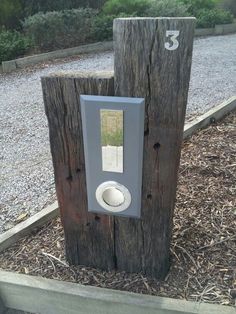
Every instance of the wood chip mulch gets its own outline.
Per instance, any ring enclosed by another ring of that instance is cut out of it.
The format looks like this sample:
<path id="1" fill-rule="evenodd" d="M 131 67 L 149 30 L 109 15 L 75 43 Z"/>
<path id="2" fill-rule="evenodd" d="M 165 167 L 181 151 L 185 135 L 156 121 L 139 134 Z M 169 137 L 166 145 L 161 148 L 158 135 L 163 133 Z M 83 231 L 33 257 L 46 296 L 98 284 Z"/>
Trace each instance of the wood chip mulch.
<path id="1" fill-rule="evenodd" d="M 33 234 L 19 241 L 0 255 L 0 265 L 2 269 L 38 276 L 80 283 L 81 284 L 129 291 L 146 294 L 228 305 L 235 305 L 236 295 L 236 201 L 235 197 L 236 183 L 236 114 L 234 113 L 218 123 L 211 126 L 188 139 L 183 145 L 179 178 L 177 201 L 175 211 L 173 237 L 171 248 L 172 260 L 172 266 L 170 272 L 163 282 L 148 278 L 141 274 L 130 274 L 115 271 L 107 272 L 82 266 L 74 267 L 69 267 L 66 262 L 64 252 L 64 237 L 59 218 Z"/>

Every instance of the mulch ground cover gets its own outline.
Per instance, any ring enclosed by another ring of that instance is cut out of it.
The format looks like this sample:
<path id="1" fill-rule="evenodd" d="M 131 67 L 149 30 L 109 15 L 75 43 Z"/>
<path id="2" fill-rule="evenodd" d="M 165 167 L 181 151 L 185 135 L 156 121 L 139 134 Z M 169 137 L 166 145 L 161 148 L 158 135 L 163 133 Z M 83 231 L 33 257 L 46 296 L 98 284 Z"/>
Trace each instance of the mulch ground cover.
<path id="1" fill-rule="evenodd" d="M 64 253 L 64 237 L 60 219 L 56 219 L 33 234 L 19 241 L 0 255 L 0 265 L 1 269 L 43 277 L 74 282 L 86 285 L 129 291 L 139 293 L 229 305 L 235 305 L 236 295 L 236 205 L 235 193 L 236 187 L 236 113 L 227 116 L 224 120 L 201 131 L 187 140 L 183 144 L 178 186 L 177 201 L 175 210 L 173 236 L 171 247 L 172 265 L 169 273 L 164 281 L 160 282 L 143 274 L 129 274 L 117 271 L 107 272 L 83 266 L 69 267 L 66 261 Z"/>

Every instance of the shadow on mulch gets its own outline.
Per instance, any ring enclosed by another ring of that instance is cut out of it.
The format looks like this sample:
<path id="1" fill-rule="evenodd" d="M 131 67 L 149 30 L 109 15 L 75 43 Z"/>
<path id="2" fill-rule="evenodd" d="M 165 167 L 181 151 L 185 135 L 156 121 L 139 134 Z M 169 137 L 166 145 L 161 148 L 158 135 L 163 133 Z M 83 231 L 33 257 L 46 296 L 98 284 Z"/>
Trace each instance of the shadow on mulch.
<path id="1" fill-rule="evenodd" d="M 142 274 L 130 274 L 115 271 L 107 272 L 83 266 L 69 267 L 65 261 L 64 248 L 64 239 L 63 230 L 59 218 L 53 221 L 43 228 L 37 231 L 32 235 L 25 238 L 1 254 L 0 263 L 2 269 L 55 279 L 76 282 L 82 284 L 128 291 L 139 293 L 229 305 L 234 305 L 236 296 L 236 224 L 235 220 L 236 214 L 235 188 L 236 183 L 236 113 L 230 115 L 222 121 L 198 133 L 183 143 L 176 207 L 175 208 L 173 237 L 171 246 L 172 266 L 168 275 L 163 282 L 146 277 Z"/>

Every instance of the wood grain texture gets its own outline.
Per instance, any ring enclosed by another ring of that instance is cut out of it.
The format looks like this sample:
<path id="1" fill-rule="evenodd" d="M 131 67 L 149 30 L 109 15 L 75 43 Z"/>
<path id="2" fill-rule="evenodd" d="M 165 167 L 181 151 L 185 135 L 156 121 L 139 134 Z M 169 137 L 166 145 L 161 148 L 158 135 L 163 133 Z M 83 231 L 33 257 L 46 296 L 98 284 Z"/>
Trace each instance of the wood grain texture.
<path id="1" fill-rule="evenodd" d="M 114 268 L 114 261 L 113 218 L 105 215 L 98 215 L 88 212 L 87 205 L 87 199 L 83 142 L 80 103 L 80 94 L 107 95 L 114 95 L 114 82 L 112 73 L 95 73 L 91 72 L 67 73 L 60 72 L 60 74 L 42 78 L 42 84 L 46 115 L 48 119 L 51 150 L 53 161 L 57 196 L 63 225 L 65 233 L 66 254 L 68 262 L 76 265 L 78 264 L 97 267 L 103 269 L 110 269 Z"/>
<path id="2" fill-rule="evenodd" d="M 191 18 L 127 18 L 125 19 L 115 19 L 114 24 L 114 47 L 115 59 L 114 78 L 116 96 L 139 97 L 145 97 L 145 121 L 142 202 L 141 220 L 135 219 L 115 218 L 115 250 L 118 269 L 133 272 L 141 271 L 148 275 L 154 276 L 158 278 L 164 278 L 169 270 L 170 262 L 170 243 L 172 231 L 172 223 L 177 181 L 177 174 L 179 163 L 190 75 L 195 19 Z M 166 30 L 179 30 L 180 34 L 178 37 L 179 45 L 178 49 L 172 51 L 165 49 L 165 42 L 169 42 L 166 36 Z"/>

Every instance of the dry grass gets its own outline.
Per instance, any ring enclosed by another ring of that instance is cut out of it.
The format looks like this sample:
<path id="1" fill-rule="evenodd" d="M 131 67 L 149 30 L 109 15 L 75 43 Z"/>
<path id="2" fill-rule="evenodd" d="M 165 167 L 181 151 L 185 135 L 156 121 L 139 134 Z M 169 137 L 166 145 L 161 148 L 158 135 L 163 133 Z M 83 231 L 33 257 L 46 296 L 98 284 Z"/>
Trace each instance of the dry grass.
<path id="1" fill-rule="evenodd" d="M 75 282 L 83 284 L 129 291 L 147 294 L 202 301 L 221 304 L 234 305 L 236 296 L 236 225 L 235 221 L 236 213 L 235 205 L 236 171 L 236 114 L 231 114 L 225 120 L 202 131 L 184 143 L 182 153 L 177 200 L 174 221 L 173 239 L 171 248 L 172 256 L 172 267 L 166 279 L 162 282 L 146 277 L 142 274 L 127 274 L 123 272 L 106 272 L 82 266 L 76 267 L 68 267 L 64 254 L 64 240 L 63 231 L 58 218 L 33 235 L 23 239 L 0 255 L 0 262 L 1 268 L 13 271 L 50 278 Z"/>

